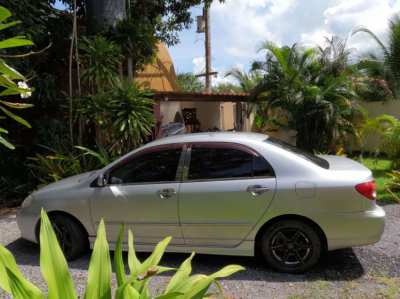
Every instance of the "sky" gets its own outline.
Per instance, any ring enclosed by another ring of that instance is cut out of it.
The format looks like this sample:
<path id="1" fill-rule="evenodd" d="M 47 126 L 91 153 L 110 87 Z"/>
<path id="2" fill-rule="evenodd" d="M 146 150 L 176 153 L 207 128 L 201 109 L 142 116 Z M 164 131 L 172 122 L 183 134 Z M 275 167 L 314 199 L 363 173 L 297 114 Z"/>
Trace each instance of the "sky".
<path id="1" fill-rule="evenodd" d="M 263 56 L 258 50 L 265 40 L 271 41 L 279 45 L 290 45 L 297 43 L 304 45 L 323 45 L 325 37 L 336 35 L 348 39 L 348 45 L 353 50 L 353 57 L 361 56 L 363 52 L 376 48 L 375 43 L 364 33 L 349 38 L 351 31 L 360 26 L 365 26 L 374 32 L 385 41 L 388 24 L 388 20 L 395 14 L 400 12 L 400 0 L 227 0 L 222 4 L 215 0 L 210 9 L 211 26 L 212 61 L 213 69 L 219 73 L 214 83 L 229 82 L 233 79 L 225 77 L 226 72 L 233 68 L 248 69 L 253 61 Z M 204 72 L 204 34 L 196 34 L 196 24 L 194 23 L 191 29 L 180 32 L 180 44 L 169 48 L 177 72 L 193 72 L 197 74 Z M 202 13 L 202 7 L 195 7 L 191 11 L 194 18 Z"/>
<path id="2" fill-rule="evenodd" d="M 335 35 L 345 38 L 349 37 L 348 44 L 353 51 L 354 57 L 359 56 L 364 52 L 372 49 L 376 46 L 367 35 L 361 33 L 350 38 L 351 31 L 360 26 L 366 26 L 384 40 L 388 25 L 388 20 L 396 13 L 400 12 L 400 0 L 226 0 L 223 5 L 214 0 L 210 11 L 211 15 L 212 60 L 213 70 L 220 72 L 214 83 L 228 82 L 233 79 L 225 77 L 226 72 L 233 68 L 248 69 L 253 61 L 263 56 L 258 50 L 265 40 L 271 41 L 279 45 L 291 45 L 296 42 L 305 45 L 320 45 L 324 43 L 325 37 Z M 169 49 L 177 72 L 189 72 L 200 73 L 204 71 L 204 34 L 197 34 L 195 23 L 191 29 L 180 32 L 181 43 Z M 193 16 L 202 15 L 201 7 L 192 9 Z"/>

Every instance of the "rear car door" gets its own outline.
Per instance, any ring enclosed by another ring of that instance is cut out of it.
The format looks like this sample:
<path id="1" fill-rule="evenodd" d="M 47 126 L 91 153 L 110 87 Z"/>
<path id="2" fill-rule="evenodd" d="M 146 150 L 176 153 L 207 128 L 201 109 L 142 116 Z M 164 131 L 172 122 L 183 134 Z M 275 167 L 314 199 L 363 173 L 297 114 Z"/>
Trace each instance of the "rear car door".
<path id="1" fill-rule="evenodd" d="M 197 143 L 188 145 L 182 183 L 180 187 L 179 200 L 179 212 L 182 230 L 186 244 L 196 246 L 209 246 L 232 247 L 236 246 L 244 239 L 267 209 L 273 199 L 276 187 L 276 181 L 273 170 L 267 161 L 255 151 L 245 146 L 232 143 Z"/>
<path id="2" fill-rule="evenodd" d="M 168 236 L 173 236 L 172 244 L 183 244 L 183 239 L 179 225 L 177 205 L 178 200 L 177 193 L 179 185 L 177 173 L 182 151 L 182 145 L 170 145 L 150 148 L 142 151 L 128 158 L 111 169 L 107 174 L 108 185 L 104 187 L 95 189 L 91 202 L 93 220 L 96 225 L 102 217 L 106 222 L 107 233 L 111 241 L 116 240 L 120 226 L 123 222 L 127 227 L 132 229 L 135 236 L 135 241 L 139 244 L 153 244 Z"/>

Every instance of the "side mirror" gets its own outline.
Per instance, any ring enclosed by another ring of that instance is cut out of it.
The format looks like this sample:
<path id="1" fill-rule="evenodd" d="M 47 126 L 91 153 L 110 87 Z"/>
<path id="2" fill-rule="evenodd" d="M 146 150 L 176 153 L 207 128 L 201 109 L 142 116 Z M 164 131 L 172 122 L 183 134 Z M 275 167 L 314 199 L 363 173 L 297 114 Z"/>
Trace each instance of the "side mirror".
<path id="1" fill-rule="evenodd" d="M 100 187 L 105 187 L 107 184 L 107 177 L 103 175 L 105 174 L 102 173 L 98 176 L 97 181 L 97 186 Z"/>

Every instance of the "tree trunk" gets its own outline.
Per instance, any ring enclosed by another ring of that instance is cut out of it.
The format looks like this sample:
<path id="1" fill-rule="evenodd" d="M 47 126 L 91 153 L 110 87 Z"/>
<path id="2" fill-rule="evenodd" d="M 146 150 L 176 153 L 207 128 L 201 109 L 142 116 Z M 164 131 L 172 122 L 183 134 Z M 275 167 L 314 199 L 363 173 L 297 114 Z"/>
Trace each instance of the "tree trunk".
<path id="1" fill-rule="evenodd" d="M 107 27 L 111 26 L 115 26 L 118 21 L 124 19 L 126 16 L 126 0 L 87 0 L 86 5 L 88 21 L 89 26 L 88 27 L 90 33 L 94 33 L 98 32 Z"/>
<path id="2" fill-rule="evenodd" d="M 132 57 L 128 57 L 127 69 L 128 77 L 128 82 L 131 83 L 133 82 L 133 61 Z"/>

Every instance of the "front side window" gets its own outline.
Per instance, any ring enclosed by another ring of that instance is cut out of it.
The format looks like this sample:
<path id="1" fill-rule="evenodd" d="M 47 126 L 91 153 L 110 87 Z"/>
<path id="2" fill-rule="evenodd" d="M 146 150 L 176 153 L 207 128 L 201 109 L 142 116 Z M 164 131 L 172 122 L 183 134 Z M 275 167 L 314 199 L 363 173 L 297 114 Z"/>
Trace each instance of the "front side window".
<path id="1" fill-rule="evenodd" d="M 191 155 L 188 176 L 188 180 L 201 180 L 224 179 L 245 178 L 249 178 L 257 176 L 273 176 L 273 171 L 267 162 L 261 157 L 239 149 L 226 147 L 199 146 L 193 145 L 191 151 Z"/>
<path id="2" fill-rule="evenodd" d="M 147 152 L 143 154 L 139 154 L 131 159 L 125 164 L 111 171 L 109 177 L 109 184 L 124 184 L 147 183 L 172 182 L 176 180 L 176 175 L 181 153 L 181 148 L 175 148 L 173 149 L 164 149 Z"/>

